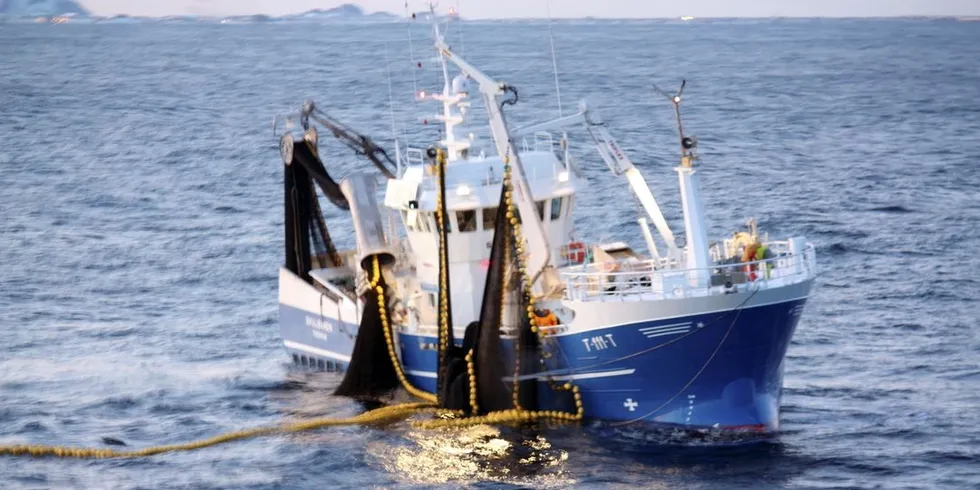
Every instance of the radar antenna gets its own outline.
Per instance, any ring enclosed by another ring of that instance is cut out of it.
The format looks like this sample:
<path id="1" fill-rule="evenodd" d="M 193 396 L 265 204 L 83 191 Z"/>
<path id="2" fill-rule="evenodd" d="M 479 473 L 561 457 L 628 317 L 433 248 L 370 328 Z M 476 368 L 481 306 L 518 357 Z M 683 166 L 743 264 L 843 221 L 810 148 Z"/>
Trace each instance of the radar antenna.
<path id="1" fill-rule="evenodd" d="M 693 166 L 693 160 L 697 158 L 695 151 L 697 147 L 697 138 L 693 136 L 686 136 L 683 127 L 680 106 L 684 90 L 686 86 L 686 80 L 682 80 L 680 87 L 677 92 L 673 95 L 663 90 L 654 84 L 654 89 L 670 101 L 674 108 L 675 115 L 681 149 L 682 161 L 682 166 L 689 167 Z"/>

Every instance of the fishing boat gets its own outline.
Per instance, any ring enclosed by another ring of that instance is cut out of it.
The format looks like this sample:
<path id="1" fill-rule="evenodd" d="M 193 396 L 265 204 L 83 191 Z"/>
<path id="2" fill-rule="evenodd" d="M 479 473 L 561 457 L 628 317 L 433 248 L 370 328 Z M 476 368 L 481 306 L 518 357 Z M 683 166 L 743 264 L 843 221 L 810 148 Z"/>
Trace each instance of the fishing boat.
<path id="1" fill-rule="evenodd" d="M 473 413 L 511 405 L 617 426 L 648 424 L 699 429 L 777 431 L 787 349 L 815 282 L 815 248 L 802 236 L 777 241 L 760 232 L 751 219 L 728 236 L 709 241 L 699 180 L 704 169 L 696 138 L 685 133 L 681 120 L 682 89 L 666 96 L 677 118 L 679 159 L 675 171 L 682 205 L 683 238 L 675 235 L 645 180 L 596 111 L 583 102 L 575 114 L 521 128 L 510 128 L 504 111 L 517 101 L 517 89 L 486 74 L 453 52 L 435 21 L 432 32 L 445 86 L 424 98 L 441 104 L 442 141 L 424 149 L 397 144 L 394 156 L 308 102 L 300 112 L 284 116 L 280 145 L 285 174 L 285 262 L 279 273 L 279 316 L 284 347 L 296 364 L 312 369 L 351 373 L 355 368 L 369 378 L 382 375 L 395 378 L 412 393 L 436 401 L 453 382 L 442 374 L 453 369 L 442 353 L 464 348 L 463 386 L 472 394 L 462 403 Z M 587 186 L 579 161 L 571 155 L 568 128 L 583 127 L 600 158 L 640 204 L 636 232 L 647 250 L 635 250 L 625 240 L 597 243 L 573 227 L 576 199 Z M 385 176 L 379 190 L 375 173 L 355 172 L 335 181 L 318 153 L 319 134 L 325 130 L 374 162 Z M 341 252 L 332 245 L 320 206 L 321 199 L 350 211 L 357 248 Z M 472 343 L 491 335 L 478 329 L 496 306 L 529 312 L 523 323 L 496 316 L 495 350 L 477 352 Z M 493 147 L 477 148 L 469 132 L 471 95 L 483 101 Z M 487 377 L 504 387 L 496 392 L 477 392 L 474 386 Z M 497 268 L 504 259 L 521 273 L 515 281 Z M 514 241 L 509 253 L 500 234 L 508 229 Z M 366 323 L 384 325 L 368 339 Z M 391 360 L 392 368 L 381 368 L 378 359 Z"/>

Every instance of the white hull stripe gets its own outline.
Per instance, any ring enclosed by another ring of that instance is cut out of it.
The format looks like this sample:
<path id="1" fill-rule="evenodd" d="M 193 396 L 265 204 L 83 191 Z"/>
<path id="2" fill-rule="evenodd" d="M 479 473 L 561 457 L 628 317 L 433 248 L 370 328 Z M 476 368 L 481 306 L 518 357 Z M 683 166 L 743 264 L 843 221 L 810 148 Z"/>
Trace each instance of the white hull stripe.
<path id="1" fill-rule="evenodd" d="M 551 379 L 558 381 L 589 379 L 629 375 L 634 373 L 636 369 L 625 369 L 619 370 L 593 372 L 568 375 L 549 376 L 538 374 L 531 374 L 520 376 L 517 380 L 524 381 L 534 379 L 544 380 Z M 512 382 L 514 378 L 512 376 L 501 378 L 506 382 Z"/>
<path id="2" fill-rule="evenodd" d="M 646 333 L 652 333 L 656 331 L 669 330 L 673 329 L 677 327 L 689 327 L 692 322 L 686 322 L 682 323 L 677 323 L 673 324 L 650 327 L 640 328 L 639 331 Z"/>
<path id="3" fill-rule="evenodd" d="M 285 347 L 323 357 L 327 357 L 349 363 L 351 361 L 351 357 L 330 351 L 295 342 L 287 340 L 283 342 Z"/>
<path id="4" fill-rule="evenodd" d="M 647 334 L 646 337 L 647 339 L 654 338 L 664 336 L 674 335 L 686 333 L 690 331 L 689 327 L 683 329 L 679 329 L 671 331 L 652 333 L 654 334 Z"/>
<path id="5" fill-rule="evenodd" d="M 559 380 L 570 380 L 589 379 L 629 375 L 634 373 L 636 369 L 624 369 L 622 370 L 595 372 L 560 376 L 556 376 L 552 379 Z"/>
<path id="6" fill-rule="evenodd" d="M 412 370 L 406 370 L 405 373 L 409 375 L 426 378 L 437 379 L 437 373 L 433 372 L 422 371 Z"/>

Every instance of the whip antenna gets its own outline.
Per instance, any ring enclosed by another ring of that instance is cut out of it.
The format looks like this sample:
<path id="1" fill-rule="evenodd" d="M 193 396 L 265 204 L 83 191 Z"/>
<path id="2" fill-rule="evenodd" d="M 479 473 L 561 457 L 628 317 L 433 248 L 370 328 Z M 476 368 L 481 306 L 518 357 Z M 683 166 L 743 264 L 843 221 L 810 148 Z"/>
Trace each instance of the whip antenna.
<path id="1" fill-rule="evenodd" d="M 549 34 L 554 74 L 558 107 L 559 118 L 563 117 L 560 87 L 557 62 L 555 43 L 552 25 L 552 19 L 550 11 L 550 1 L 546 3 L 548 19 Z"/>

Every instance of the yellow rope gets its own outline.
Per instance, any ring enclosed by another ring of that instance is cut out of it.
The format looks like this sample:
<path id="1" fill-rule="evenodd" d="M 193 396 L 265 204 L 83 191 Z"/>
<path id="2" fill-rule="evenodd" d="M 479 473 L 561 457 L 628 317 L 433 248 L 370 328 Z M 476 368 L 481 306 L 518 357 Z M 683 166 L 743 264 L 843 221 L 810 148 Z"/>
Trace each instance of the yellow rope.
<path id="1" fill-rule="evenodd" d="M 511 178 L 512 172 L 509 156 L 503 158 L 504 172 L 503 182 L 506 210 L 506 216 L 513 228 L 513 239 L 515 243 L 517 264 L 522 280 L 522 293 L 528 298 L 527 315 L 529 320 L 531 332 L 538 335 L 540 341 L 544 341 L 546 336 L 542 330 L 538 328 L 534 308 L 535 301 L 531 288 L 531 279 L 527 272 L 525 258 L 525 251 L 521 230 L 521 223 L 518 219 L 519 212 L 513 201 L 513 190 Z M 584 418 L 584 408 L 579 387 L 567 382 L 559 388 L 551 379 L 552 388 L 564 391 L 573 391 L 576 410 L 574 414 L 552 411 L 543 411 L 531 412 L 523 410 L 519 405 L 518 382 L 517 372 L 514 378 L 513 402 L 516 409 L 518 420 L 534 420 L 545 418 L 564 420 L 579 421 Z M 514 417 L 510 412 L 515 411 L 504 411 L 501 416 Z M 433 421 L 437 425 L 448 421 Z M 487 417 L 495 414 L 491 413 Z M 514 421 L 510 419 L 505 421 Z"/>
<path id="2" fill-rule="evenodd" d="M 443 371 L 442 363 L 446 358 L 449 347 L 449 337 L 452 332 L 452 320 L 449 313 L 449 291 L 447 286 L 449 282 L 448 238 L 443 198 L 445 177 L 446 155 L 443 149 L 438 149 L 436 160 L 436 171 L 439 184 L 439 191 L 436 195 L 436 206 L 435 215 L 438 222 L 439 238 L 439 287 L 440 297 L 438 305 L 438 327 L 437 332 L 439 345 L 437 353 L 437 371 Z M 470 368 L 470 377 L 473 378 L 473 372 Z"/>
<path id="3" fill-rule="evenodd" d="M 478 413 L 479 409 L 478 400 L 478 395 L 476 373 L 475 366 L 473 360 L 474 351 L 470 348 L 465 357 L 469 382 L 469 391 L 470 409 L 472 413 Z"/>
<path id="4" fill-rule="evenodd" d="M 169 452 L 195 450 L 255 437 L 303 432 L 331 426 L 359 425 L 380 423 L 409 416 L 434 407 L 429 403 L 410 403 L 379 408 L 353 417 L 337 419 L 331 418 L 321 418 L 281 425 L 261 427 L 232 432 L 206 439 L 179 444 L 157 446 L 131 451 L 120 451 L 109 449 L 35 445 L 20 445 L 0 446 L 0 456 L 58 457 L 63 458 L 94 459 L 125 458 L 137 458 L 151 456 Z"/>
<path id="5" fill-rule="evenodd" d="M 461 418 L 424 420 L 411 422 L 413 427 L 427 430 L 441 428 L 453 428 L 485 424 L 494 424 L 551 420 L 563 422 L 579 422 L 582 418 L 581 412 L 574 414 L 558 411 L 531 411 L 520 409 L 507 410 L 492 412 L 486 415 Z"/>
<path id="6" fill-rule="evenodd" d="M 373 256 L 372 273 L 373 277 L 370 281 L 370 286 L 374 288 L 378 295 L 378 305 L 380 312 L 380 318 L 389 355 L 399 380 L 404 389 L 410 394 L 427 402 L 433 403 L 437 402 L 437 396 L 420 389 L 411 384 L 405 375 L 399 359 L 396 353 L 393 340 L 393 336 L 387 316 L 387 310 L 384 293 L 384 288 L 380 284 L 381 274 L 379 261 L 377 255 Z"/>

